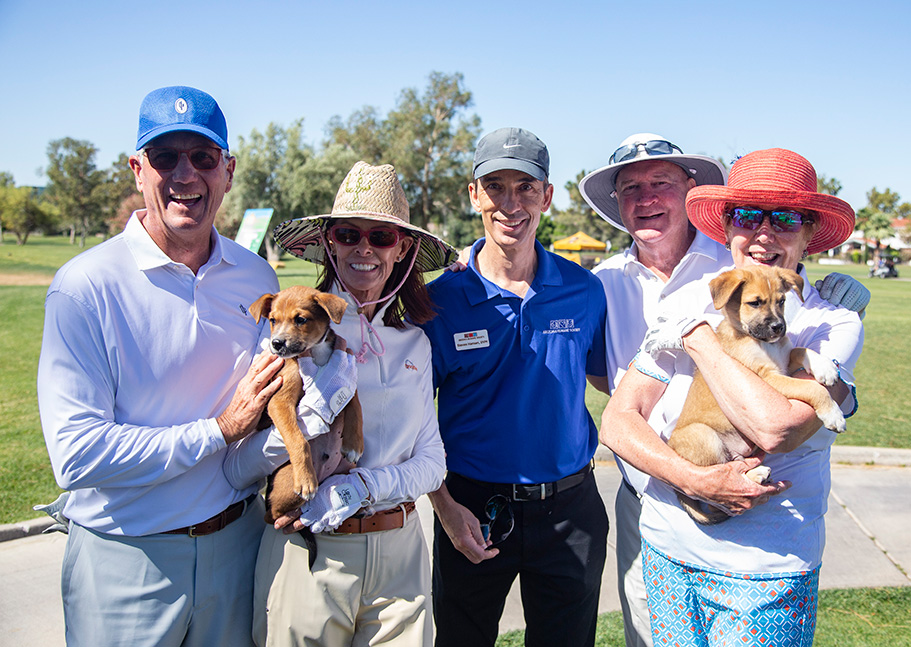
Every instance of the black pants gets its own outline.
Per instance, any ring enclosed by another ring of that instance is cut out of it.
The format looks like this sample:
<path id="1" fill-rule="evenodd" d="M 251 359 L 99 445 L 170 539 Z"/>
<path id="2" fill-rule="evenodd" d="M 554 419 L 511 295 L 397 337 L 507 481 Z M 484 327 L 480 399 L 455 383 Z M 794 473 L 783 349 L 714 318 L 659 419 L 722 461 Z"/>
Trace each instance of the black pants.
<path id="1" fill-rule="evenodd" d="M 436 627 L 436 647 L 457 647 L 494 646 L 498 633 L 498 624 L 512 583 L 518 575 L 526 624 L 525 644 L 529 646 L 557 646 L 578 647 L 594 644 L 600 586 L 607 547 L 608 517 L 593 476 L 590 472 L 581 484 L 541 501 L 511 503 L 516 527 L 506 540 L 496 546 L 500 552 L 499 556 L 476 565 L 456 550 L 437 519 L 434 525 L 433 604 Z M 448 489 L 455 501 L 467 507 L 480 519 L 484 519 L 484 506 L 493 493 L 490 487 L 450 473 L 446 480 Z"/>

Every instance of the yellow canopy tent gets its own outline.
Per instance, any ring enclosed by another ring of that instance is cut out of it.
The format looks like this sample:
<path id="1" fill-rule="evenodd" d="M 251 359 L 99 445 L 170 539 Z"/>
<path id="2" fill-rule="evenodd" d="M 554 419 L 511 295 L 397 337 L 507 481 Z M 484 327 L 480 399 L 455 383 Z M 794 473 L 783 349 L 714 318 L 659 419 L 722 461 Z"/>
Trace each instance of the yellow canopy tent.
<path id="1" fill-rule="evenodd" d="M 607 245 L 602 242 L 597 240 L 580 230 L 574 234 L 566 238 L 553 242 L 553 246 L 555 250 L 577 251 L 606 251 Z"/>
<path id="2" fill-rule="evenodd" d="M 589 254 L 583 258 L 583 252 L 606 252 L 609 246 L 581 231 L 578 232 L 566 238 L 552 242 L 553 249 L 556 253 L 585 267 L 591 268 L 601 258 L 595 258 L 593 254 Z"/>

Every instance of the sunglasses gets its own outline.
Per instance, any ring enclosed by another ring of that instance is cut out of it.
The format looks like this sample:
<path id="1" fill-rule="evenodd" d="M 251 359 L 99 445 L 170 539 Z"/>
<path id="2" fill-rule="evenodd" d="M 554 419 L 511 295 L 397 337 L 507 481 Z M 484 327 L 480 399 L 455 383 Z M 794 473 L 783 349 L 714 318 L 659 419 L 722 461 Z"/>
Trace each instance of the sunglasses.
<path id="1" fill-rule="evenodd" d="M 330 239 L 337 244 L 345 246 L 357 246 L 363 237 L 366 237 L 370 245 L 375 248 L 390 248 L 397 244 L 405 235 L 397 229 L 390 227 L 380 227 L 365 231 L 352 227 L 341 225 L 334 225 L 329 230 Z"/>
<path id="2" fill-rule="evenodd" d="M 205 146 L 186 149 L 182 149 L 171 147 L 149 147 L 144 150 L 149 163 L 153 169 L 160 171 L 170 171 L 176 168 L 182 155 L 186 154 L 192 166 L 199 171 L 206 171 L 216 169 L 224 154 L 221 148 Z"/>
<path id="3" fill-rule="evenodd" d="M 482 523 L 480 526 L 485 541 L 496 535 L 490 548 L 504 541 L 511 533 L 514 527 L 514 516 L 508 500 L 505 496 L 497 494 L 490 498 L 485 505 L 485 514 L 489 523 Z"/>
<path id="4" fill-rule="evenodd" d="M 792 233 L 798 231 L 805 224 L 814 223 L 814 218 L 793 210 L 764 210 L 752 208 L 734 207 L 726 213 L 735 227 L 751 230 L 755 230 L 760 227 L 764 219 L 768 217 L 770 225 L 775 232 L 782 233 Z"/>
<path id="5" fill-rule="evenodd" d="M 643 147 L 645 154 L 650 156 L 657 155 L 664 155 L 671 154 L 675 149 L 678 153 L 683 154 L 682 150 L 674 144 L 665 140 L 652 140 L 645 142 L 635 142 L 618 148 L 612 155 L 609 160 L 610 164 L 622 162 L 637 157 L 639 147 Z"/>

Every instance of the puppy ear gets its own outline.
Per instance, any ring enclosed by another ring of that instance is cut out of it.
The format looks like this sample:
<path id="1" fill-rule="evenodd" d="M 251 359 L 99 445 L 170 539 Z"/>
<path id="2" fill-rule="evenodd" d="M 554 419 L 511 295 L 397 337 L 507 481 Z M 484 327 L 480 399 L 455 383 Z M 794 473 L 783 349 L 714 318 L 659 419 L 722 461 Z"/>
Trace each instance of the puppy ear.
<path id="1" fill-rule="evenodd" d="M 713 305 L 716 310 L 720 310 L 728 303 L 735 292 L 746 282 L 747 278 L 743 270 L 735 269 L 722 273 L 710 282 L 709 286 L 713 301 Z"/>
<path id="2" fill-rule="evenodd" d="M 790 290 L 794 290 L 803 302 L 804 299 L 802 293 L 804 285 L 803 278 L 796 272 L 791 270 L 781 269 L 780 273 L 783 284 Z"/>
<path id="3" fill-rule="evenodd" d="M 273 300 L 276 295 L 272 294 L 264 294 L 251 305 L 249 309 L 250 313 L 254 316 L 256 323 L 259 323 L 260 319 L 269 315 Z"/>
<path id="4" fill-rule="evenodd" d="M 319 305 L 325 310 L 333 322 L 337 324 L 341 322 L 344 313 L 348 304 L 344 299 L 335 295 L 321 292 L 313 297 Z"/>

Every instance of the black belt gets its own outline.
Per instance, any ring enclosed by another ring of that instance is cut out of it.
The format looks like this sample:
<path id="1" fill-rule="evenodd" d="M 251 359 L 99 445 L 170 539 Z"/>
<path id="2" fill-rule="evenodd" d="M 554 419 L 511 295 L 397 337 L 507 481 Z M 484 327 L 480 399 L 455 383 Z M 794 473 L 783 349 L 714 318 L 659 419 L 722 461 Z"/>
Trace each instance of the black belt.
<path id="1" fill-rule="evenodd" d="M 248 505 L 252 503 L 255 498 L 259 494 L 253 493 L 244 500 L 234 503 L 218 514 L 202 522 L 193 525 L 164 532 L 163 534 L 183 534 L 193 537 L 205 536 L 219 531 L 238 519 L 244 514 Z"/>
<path id="2" fill-rule="evenodd" d="M 562 492 L 581 484 L 593 469 L 593 462 L 590 462 L 577 472 L 555 482 L 534 484 L 511 484 L 483 482 L 461 475 L 455 474 L 469 481 L 486 487 L 514 502 L 540 501 L 550 497 L 557 493 Z"/>

